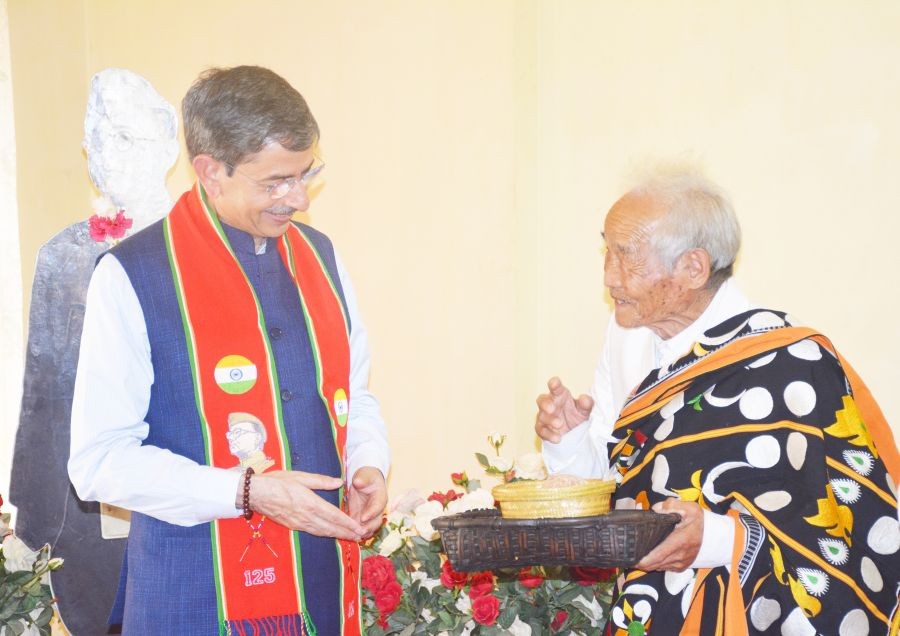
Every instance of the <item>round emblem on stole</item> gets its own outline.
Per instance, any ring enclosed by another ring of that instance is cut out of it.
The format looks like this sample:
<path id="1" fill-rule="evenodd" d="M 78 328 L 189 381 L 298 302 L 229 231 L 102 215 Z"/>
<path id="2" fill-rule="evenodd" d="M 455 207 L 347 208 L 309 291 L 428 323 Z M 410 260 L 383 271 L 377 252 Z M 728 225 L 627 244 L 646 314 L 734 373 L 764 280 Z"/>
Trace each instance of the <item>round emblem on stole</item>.
<path id="1" fill-rule="evenodd" d="M 216 364 L 214 375 L 216 383 L 224 392 L 231 394 L 242 394 L 247 392 L 255 385 L 257 378 L 257 368 L 250 360 L 243 356 L 237 355 L 227 355 Z"/>
<path id="2" fill-rule="evenodd" d="M 349 404 L 345 390 L 341 388 L 335 392 L 333 403 L 339 426 L 346 426 L 349 409 Z"/>

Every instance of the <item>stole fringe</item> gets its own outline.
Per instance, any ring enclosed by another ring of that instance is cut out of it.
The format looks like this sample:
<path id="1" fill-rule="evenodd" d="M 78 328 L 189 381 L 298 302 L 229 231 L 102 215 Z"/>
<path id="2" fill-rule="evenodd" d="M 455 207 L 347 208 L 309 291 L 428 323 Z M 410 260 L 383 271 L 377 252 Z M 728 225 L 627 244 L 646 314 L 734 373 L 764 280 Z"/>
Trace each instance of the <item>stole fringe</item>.
<path id="1" fill-rule="evenodd" d="M 305 617 L 299 614 L 239 620 L 231 620 L 225 621 L 225 634 L 233 636 L 315 636 L 316 633 L 308 616 Z"/>

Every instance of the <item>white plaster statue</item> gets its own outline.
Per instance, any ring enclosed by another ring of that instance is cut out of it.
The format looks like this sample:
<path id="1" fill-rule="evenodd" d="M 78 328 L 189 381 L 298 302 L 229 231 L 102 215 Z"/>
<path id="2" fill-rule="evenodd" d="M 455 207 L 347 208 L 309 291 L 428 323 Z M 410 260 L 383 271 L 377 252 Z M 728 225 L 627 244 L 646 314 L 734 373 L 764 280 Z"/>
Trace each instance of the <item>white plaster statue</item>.
<path id="1" fill-rule="evenodd" d="M 115 209 L 122 209 L 134 223 L 130 232 L 137 231 L 162 217 L 171 209 L 172 202 L 165 185 L 166 176 L 176 159 L 179 151 L 176 110 L 142 77 L 126 69 L 110 68 L 96 73 L 92 79 L 84 126 L 83 146 L 87 154 L 90 177 L 100 193 L 110 200 Z"/>

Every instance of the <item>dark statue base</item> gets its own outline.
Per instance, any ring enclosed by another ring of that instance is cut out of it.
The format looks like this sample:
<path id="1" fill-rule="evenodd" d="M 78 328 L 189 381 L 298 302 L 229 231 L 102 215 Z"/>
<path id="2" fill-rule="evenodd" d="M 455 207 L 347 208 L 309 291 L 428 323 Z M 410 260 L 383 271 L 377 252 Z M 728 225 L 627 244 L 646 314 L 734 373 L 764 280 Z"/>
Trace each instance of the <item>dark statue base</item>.
<path id="1" fill-rule="evenodd" d="M 70 419 L 75 372 L 78 358 L 87 287 L 96 259 L 107 247 L 90 239 L 87 221 L 66 228 L 45 244 L 38 255 L 30 308 L 23 399 L 15 446 L 9 498 L 18 508 L 15 533 L 34 550 L 49 542 L 52 556 L 65 559 L 64 567 L 50 575 L 53 594 L 58 600 L 59 614 L 67 630 L 74 636 L 95 636 L 108 633 L 107 619 L 115 598 L 125 544 L 125 539 L 102 539 L 99 504 L 79 500 L 69 481 L 66 466 L 69 457 Z"/>

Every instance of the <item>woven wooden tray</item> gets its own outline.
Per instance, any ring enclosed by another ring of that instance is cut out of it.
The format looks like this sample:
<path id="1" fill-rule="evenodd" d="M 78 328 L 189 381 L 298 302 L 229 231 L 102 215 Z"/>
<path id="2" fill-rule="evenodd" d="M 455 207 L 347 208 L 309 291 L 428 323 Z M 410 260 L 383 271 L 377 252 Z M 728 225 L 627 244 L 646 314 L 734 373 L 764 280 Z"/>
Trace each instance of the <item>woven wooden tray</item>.
<path id="1" fill-rule="evenodd" d="M 544 519 L 505 519 L 495 510 L 479 510 L 437 518 L 431 523 L 440 533 L 444 548 L 454 569 L 464 572 L 539 565 L 552 566 L 631 567 L 669 534 L 679 519 L 678 515 L 639 510 L 616 510 L 604 515 L 587 517 Z"/>

